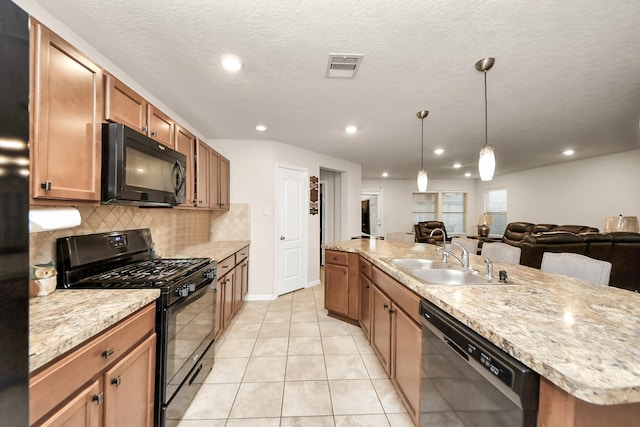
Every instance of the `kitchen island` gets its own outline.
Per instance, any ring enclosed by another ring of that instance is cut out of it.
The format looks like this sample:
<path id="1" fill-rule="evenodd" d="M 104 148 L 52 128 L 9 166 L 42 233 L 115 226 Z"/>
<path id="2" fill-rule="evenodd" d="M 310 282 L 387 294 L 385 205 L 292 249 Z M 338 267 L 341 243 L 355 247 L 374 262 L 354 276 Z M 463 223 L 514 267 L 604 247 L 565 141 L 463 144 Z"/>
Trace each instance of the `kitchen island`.
<path id="1" fill-rule="evenodd" d="M 622 289 L 593 285 L 581 280 L 550 274 L 524 266 L 494 263 L 494 271 L 507 270 L 508 284 L 474 285 L 435 285 L 418 280 L 387 262 L 392 258 L 417 258 L 441 260 L 434 245 L 382 241 L 371 239 L 358 239 L 324 245 L 326 249 L 356 253 L 420 297 L 428 300 L 509 354 L 541 375 L 539 426 L 559 426 L 597 425 L 626 426 L 639 425 L 640 409 L 640 295 Z M 487 271 L 481 256 L 470 255 L 470 267 L 479 271 Z"/>

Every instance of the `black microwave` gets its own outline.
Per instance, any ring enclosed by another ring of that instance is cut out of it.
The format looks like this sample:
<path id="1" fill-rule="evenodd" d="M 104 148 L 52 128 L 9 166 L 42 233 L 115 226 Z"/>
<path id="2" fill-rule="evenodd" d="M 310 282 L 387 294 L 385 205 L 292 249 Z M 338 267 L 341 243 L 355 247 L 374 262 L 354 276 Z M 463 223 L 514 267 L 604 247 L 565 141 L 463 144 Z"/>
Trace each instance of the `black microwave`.
<path id="1" fill-rule="evenodd" d="M 184 203 L 186 198 L 186 156 L 157 142 L 133 129 L 118 123 L 104 123 L 102 127 L 102 148 L 101 203 L 106 204 L 122 204 L 155 207 L 169 207 Z"/>

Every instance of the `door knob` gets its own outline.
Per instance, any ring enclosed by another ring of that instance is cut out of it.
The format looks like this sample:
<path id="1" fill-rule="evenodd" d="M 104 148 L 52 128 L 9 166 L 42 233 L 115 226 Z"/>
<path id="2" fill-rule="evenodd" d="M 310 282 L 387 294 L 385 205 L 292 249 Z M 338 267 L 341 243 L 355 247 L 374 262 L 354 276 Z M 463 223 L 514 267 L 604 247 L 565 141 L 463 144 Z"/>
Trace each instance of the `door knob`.
<path id="1" fill-rule="evenodd" d="M 280 240 L 285 240 L 285 236 L 281 235 L 280 238 Z"/>

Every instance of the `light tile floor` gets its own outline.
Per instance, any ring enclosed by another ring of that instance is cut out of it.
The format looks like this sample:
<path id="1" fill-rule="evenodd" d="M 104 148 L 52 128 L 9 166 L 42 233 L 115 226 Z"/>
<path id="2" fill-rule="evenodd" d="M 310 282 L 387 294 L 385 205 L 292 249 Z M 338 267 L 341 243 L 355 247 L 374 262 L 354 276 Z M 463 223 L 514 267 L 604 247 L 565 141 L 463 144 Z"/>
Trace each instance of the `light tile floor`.
<path id="1" fill-rule="evenodd" d="M 214 367 L 181 420 L 170 420 L 169 427 L 349 427 L 353 426 L 382 427 L 413 427 L 412 422 L 385 372 L 360 328 L 328 317 L 323 302 L 323 287 L 320 285 L 281 296 L 275 301 L 249 301 L 244 304 L 217 345 Z"/>

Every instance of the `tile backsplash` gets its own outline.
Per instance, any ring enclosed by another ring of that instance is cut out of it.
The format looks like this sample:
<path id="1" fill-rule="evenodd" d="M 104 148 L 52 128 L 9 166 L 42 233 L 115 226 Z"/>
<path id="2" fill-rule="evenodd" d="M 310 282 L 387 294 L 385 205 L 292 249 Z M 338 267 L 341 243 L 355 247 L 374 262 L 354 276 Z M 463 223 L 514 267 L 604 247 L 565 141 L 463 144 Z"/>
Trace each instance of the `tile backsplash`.
<path id="1" fill-rule="evenodd" d="M 161 256 L 166 253 L 175 253 L 188 246 L 218 240 L 250 240 L 251 231 L 250 224 L 250 204 L 231 204 L 229 211 L 209 211 L 180 209 L 144 208 L 125 206 L 78 206 L 82 221 L 80 225 L 73 228 L 30 234 L 30 260 L 32 264 L 48 262 L 55 259 L 55 242 L 57 238 L 72 235 L 76 235 L 141 228 L 150 228 L 156 253 Z"/>

